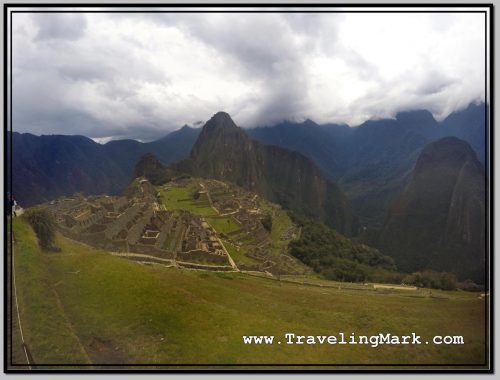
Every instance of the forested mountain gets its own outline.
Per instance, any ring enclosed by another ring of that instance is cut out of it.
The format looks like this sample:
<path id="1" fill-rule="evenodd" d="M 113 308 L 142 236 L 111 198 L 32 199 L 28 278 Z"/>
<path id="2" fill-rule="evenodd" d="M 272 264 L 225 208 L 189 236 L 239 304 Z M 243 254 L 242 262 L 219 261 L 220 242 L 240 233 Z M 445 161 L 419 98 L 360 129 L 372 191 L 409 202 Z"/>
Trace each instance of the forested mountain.
<path id="1" fill-rule="evenodd" d="M 363 226 L 380 228 L 393 199 L 400 194 L 410 179 L 409 175 L 422 148 L 429 142 L 447 136 L 455 136 L 468 142 L 475 150 L 481 163 L 485 163 L 486 142 L 485 137 L 486 131 L 485 104 L 471 104 L 463 110 L 452 113 L 443 122 L 437 122 L 429 111 L 417 110 L 398 113 L 394 119 L 369 120 L 357 127 L 333 124 L 319 125 L 310 120 L 300 123 L 284 122 L 274 126 L 264 127 L 248 130 L 250 136 L 264 143 L 276 145 L 299 152 L 312 159 L 329 179 L 336 181 L 350 201 Z"/>
<path id="2" fill-rule="evenodd" d="M 30 134 L 12 133 L 13 173 L 13 194 L 21 205 L 28 206 L 50 200 L 63 195 L 70 195 L 76 192 L 82 192 L 88 194 L 116 194 L 122 192 L 130 182 L 135 165 L 141 156 L 147 153 L 154 153 L 165 165 L 188 156 L 192 146 L 200 130 L 185 126 L 161 139 L 150 143 L 143 143 L 133 140 L 117 140 L 101 145 L 86 137 L 82 136 L 48 135 L 37 136 Z"/>
<path id="3" fill-rule="evenodd" d="M 430 269 L 453 272 L 461 279 L 471 278 L 475 281 L 484 282 L 485 254 L 485 192 L 486 188 L 484 170 L 475 153 L 468 143 L 455 137 L 447 137 L 426 145 L 419 156 L 407 187 L 394 203 L 389 213 L 380 237 L 380 249 L 394 258 L 399 269 L 409 272 L 424 269 Z"/>
<path id="4" fill-rule="evenodd" d="M 357 127 L 333 124 L 319 125 L 310 120 L 301 123 L 283 122 L 274 126 L 244 130 L 248 136 L 265 144 L 277 146 L 300 153 L 313 161 L 323 177 L 335 182 L 348 199 L 362 226 L 371 229 L 381 228 L 390 206 L 396 197 L 400 195 L 410 179 L 410 174 L 423 147 L 430 142 L 445 136 L 456 136 L 468 142 L 476 152 L 481 163 L 485 164 L 486 140 L 486 106 L 482 104 L 472 104 L 463 110 L 453 113 L 441 122 L 437 122 L 430 112 L 421 110 L 402 112 L 396 115 L 395 119 L 370 120 Z M 103 193 L 116 193 L 122 191 L 130 181 L 136 163 L 145 153 L 153 153 L 161 163 L 166 165 L 189 157 L 192 148 L 202 128 L 185 127 L 149 144 L 131 140 L 117 140 L 101 145 L 81 136 L 37 136 L 26 134 L 12 133 L 12 140 L 14 152 L 13 173 L 13 193 L 22 204 L 30 205 L 79 191 L 90 194 Z M 248 186 L 256 189 L 255 173 L 250 172 L 245 174 L 248 178 L 239 177 L 238 181 L 247 181 Z M 280 155 L 282 151 L 258 149 L 260 157 L 268 155 L 266 163 L 272 158 L 272 154 Z M 294 202 L 293 198 L 285 199 L 288 195 L 282 197 L 282 203 Z M 232 156 L 229 160 L 238 162 L 239 158 Z M 296 155 L 287 155 L 292 161 Z M 275 159 L 285 160 L 284 156 Z"/>

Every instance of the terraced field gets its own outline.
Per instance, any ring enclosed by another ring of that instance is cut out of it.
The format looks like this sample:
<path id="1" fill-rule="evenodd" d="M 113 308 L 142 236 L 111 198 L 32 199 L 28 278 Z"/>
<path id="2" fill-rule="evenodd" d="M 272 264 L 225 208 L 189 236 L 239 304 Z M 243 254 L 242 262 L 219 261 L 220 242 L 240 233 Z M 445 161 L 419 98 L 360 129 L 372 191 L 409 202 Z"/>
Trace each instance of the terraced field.
<path id="1" fill-rule="evenodd" d="M 301 274 L 310 273 L 310 269 L 287 253 L 287 248 L 290 241 L 298 236 L 299 230 L 292 222 L 285 210 L 237 187 L 220 181 L 194 178 L 168 183 L 158 188 L 161 202 L 167 210 L 187 211 L 192 214 L 202 217 L 215 229 L 222 241 L 227 251 L 240 269 L 246 270 L 267 271 Z M 272 218 L 272 227 L 270 231 L 265 230 L 261 221 L 268 213 Z"/>

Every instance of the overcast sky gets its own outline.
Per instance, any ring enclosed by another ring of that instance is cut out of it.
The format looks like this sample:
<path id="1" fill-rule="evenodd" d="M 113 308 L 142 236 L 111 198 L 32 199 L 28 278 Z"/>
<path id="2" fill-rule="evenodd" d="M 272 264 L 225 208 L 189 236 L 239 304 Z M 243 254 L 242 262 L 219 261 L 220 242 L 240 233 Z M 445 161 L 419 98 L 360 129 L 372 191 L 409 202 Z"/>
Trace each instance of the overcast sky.
<path id="1" fill-rule="evenodd" d="M 13 130 L 38 134 L 79 134 L 101 139 L 132 138 L 147 141 L 161 137 L 184 125 L 207 120 L 218 111 L 227 111 L 238 125 L 245 127 L 268 125 L 284 120 L 301 120 L 309 118 L 319 123 L 340 122 L 355 126 L 370 118 L 393 117 L 398 110 L 429 109 L 438 120 L 474 101 L 484 101 L 484 77 L 485 16 L 480 13 L 332 14 L 277 13 L 237 14 L 153 14 L 13 13 Z"/>

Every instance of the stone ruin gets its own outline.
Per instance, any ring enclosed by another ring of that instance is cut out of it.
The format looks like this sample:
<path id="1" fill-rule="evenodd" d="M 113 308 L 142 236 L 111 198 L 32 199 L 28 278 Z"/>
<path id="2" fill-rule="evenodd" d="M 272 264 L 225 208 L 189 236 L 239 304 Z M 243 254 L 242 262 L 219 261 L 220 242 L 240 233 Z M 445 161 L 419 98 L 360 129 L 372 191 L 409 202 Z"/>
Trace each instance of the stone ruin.
<path id="1" fill-rule="evenodd" d="M 124 196 L 115 197 L 107 196 L 99 196 L 85 197 L 80 195 L 69 198 L 60 198 L 49 203 L 47 207 L 55 216 L 59 228 L 63 235 L 94 247 L 114 252 L 139 253 L 162 258 L 208 263 L 219 265 L 228 265 L 228 258 L 225 249 L 217 237 L 215 232 L 204 219 L 186 212 L 175 212 L 166 210 L 164 206 L 159 204 L 154 188 L 145 178 L 137 178 L 126 191 Z"/>
<path id="2" fill-rule="evenodd" d="M 198 206 L 213 207 L 218 215 L 207 217 L 211 219 L 232 219 L 237 225 L 236 229 L 226 233 L 220 233 L 221 241 L 216 231 L 211 227 L 209 220 L 181 209 L 168 211 L 161 203 L 156 189 L 145 179 L 141 177 L 133 181 L 122 196 L 90 196 L 76 195 L 70 198 L 61 198 L 47 204 L 49 210 L 55 215 L 60 231 L 66 236 L 94 247 L 117 253 L 129 259 L 136 260 L 137 254 L 147 255 L 147 260 L 142 255 L 141 261 L 159 259 L 175 260 L 178 266 L 199 268 L 206 267 L 215 270 L 232 270 L 224 244 L 229 243 L 238 249 L 243 248 L 246 256 L 255 260 L 255 264 L 238 264 L 240 269 L 293 273 L 297 266 L 289 256 L 276 254 L 276 246 L 261 221 L 267 212 L 275 212 L 272 208 L 265 212 L 260 209 L 258 196 L 217 180 L 200 180 L 193 195 L 193 200 Z M 292 226 L 280 235 L 280 241 L 289 241 L 298 236 L 298 227 Z M 183 187 L 192 185 L 193 179 L 180 179 L 169 185 Z"/>
<path id="3" fill-rule="evenodd" d="M 254 265 L 246 264 L 239 264 L 240 269 L 263 271 L 274 273 L 284 272 L 289 273 L 303 273 L 296 272 L 297 260 L 286 254 L 277 255 L 272 253 L 273 245 L 268 232 L 261 222 L 266 213 L 259 208 L 259 196 L 217 180 L 205 180 L 203 187 L 210 192 L 213 205 L 219 212 L 219 217 L 230 217 L 239 225 L 238 229 L 224 235 L 224 239 L 236 247 L 241 248 L 241 242 L 245 241 L 245 255 L 257 261 Z M 289 241 L 298 237 L 298 227 L 293 225 L 280 236 L 280 241 Z"/>

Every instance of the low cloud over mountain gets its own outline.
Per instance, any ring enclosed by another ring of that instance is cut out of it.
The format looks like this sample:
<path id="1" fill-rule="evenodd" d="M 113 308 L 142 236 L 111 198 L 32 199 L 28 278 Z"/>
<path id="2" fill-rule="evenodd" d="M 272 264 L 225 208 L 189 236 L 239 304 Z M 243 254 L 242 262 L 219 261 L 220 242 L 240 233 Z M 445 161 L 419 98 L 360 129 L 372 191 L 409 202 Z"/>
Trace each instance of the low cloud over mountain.
<path id="1" fill-rule="evenodd" d="M 394 117 L 397 112 L 412 109 L 429 109 L 438 120 L 476 100 L 484 100 L 484 17 L 480 14 L 437 13 L 431 14 L 284 14 L 276 13 L 244 14 L 168 14 L 14 13 L 13 21 L 13 131 L 40 134 L 78 134 L 96 138 L 129 138 L 151 141 L 184 124 L 208 119 L 215 110 L 224 110 L 238 119 L 243 127 L 274 124 L 284 120 L 300 121 L 310 118 L 319 123 L 342 122 L 357 126 L 368 119 Z"/>

